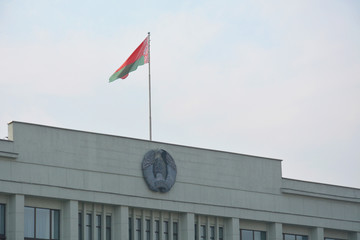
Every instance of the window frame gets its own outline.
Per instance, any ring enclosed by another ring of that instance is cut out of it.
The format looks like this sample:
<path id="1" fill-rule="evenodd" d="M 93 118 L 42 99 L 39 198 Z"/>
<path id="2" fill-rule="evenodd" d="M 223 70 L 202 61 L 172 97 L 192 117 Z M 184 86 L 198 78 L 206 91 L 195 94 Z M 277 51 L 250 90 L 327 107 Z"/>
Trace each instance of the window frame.
<path id="1" fill-rule="evenodd" d="M 260 233 L 260 240 L 262 240 L 264 239 L 261 239 L 261 235 L 263 234 L 265 235 L 265 239 L 264 240 L 266 240 L 267 236 L 266 237 L 267 232 L 265 231 L 260 230 L 246 229 L 240 229 L 240 240 L 243 240 L 242 235 L 242 231 L 248 231 L 252 233 L 252 239 L 250 240 L 255 240 L 255 233 Z"/>
<path id="2" fill-rule="evenodd" d="M 44 240 L 59 240 L 61 239 L 60 232 L 61 234 L 60 225 L 60 211 L 59 209 L 45 208 L 40 207 L 24 206 L 24 208 L 33 209 L 33 223 L 34 227 L 33 231 L 33 237 L 25 237 L 24 235 L 24 240 L 35 240 L 39 239 Z M 36 228 L 37 230 L 37 210 L 39 209 L 44 210 L 48 210 L 49 212 L 49 238 L 38 238 Z M 57 225 L 58 231 L 58 236 L 57 238 L 53 238 L 53 236 L 55 233 L 53 231 L 54 226 L 55 228 L 53 221 L 54 213 L 57 212 L 58 214 L 58 227 Z M 25 221 L 24 223 L 24 228 L 25 226 Z"/>
<path id="3" fill-rule="evenodd" d="M 325 237 L 324 236 L 324 240 L 347 240 L 345 239 L 339 238 Z"/>

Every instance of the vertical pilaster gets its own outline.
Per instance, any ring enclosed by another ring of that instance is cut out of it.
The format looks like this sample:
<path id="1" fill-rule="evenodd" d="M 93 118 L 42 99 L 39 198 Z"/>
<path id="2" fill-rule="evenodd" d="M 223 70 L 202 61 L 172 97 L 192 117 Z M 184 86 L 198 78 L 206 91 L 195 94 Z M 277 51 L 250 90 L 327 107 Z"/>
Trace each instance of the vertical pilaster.
<path id="1" fill-rule="evenodd" d="M 219 219 L 220 218 L 216 217 L 215 228 L 215 240 L 218 240 L 219 238 L 219 227 L 220 227 L 219 223 Z"/>
<path id="2" fill-rule="evenodd" d="M 19 240 L 23 240 L 24 238 L 24 195 L 20 195 L 16 194 L 17 195 L 13 195 L 10 197 L 9 208 L 9 222 L 8 235 L 8 239 Z"/>
<path id="3" fill-rule="evenodd" d="M 96 214 L 97 216 L 96 208 L 95 204 L 92 204 L 92 229 L 91 227 L 92 235 L 92 239 L 97 239 L 96 222 Z"/>
<path id="4" fill-rule="evenodd" d="M 195 216 L 196 221 L 195 219 L 196 224 L 195 231 L 197 234 L 196 233 L 197 239 L 195 240 L 199 240 L 200 239 L 201 231 L 200 233 L 201 229 L 201 217 L 202 216 L 199 215 Z"/>
<path id="5" fill-rule="evenodd" d="M 206 217 L 206 239 L 210 239 L 210 235 L 211 231 L 210 226 L 210 221 L 209 217 Z"/>
<path id="6" fill-rule="evenodd" d="M 160 231 L 159 229 L 160 233 L 160 240 L 163 240 L 164 238 L 164 216 L 163 212 L 160 212 L 160 224 L 159 222 L 160 226 Z"/>
<path id="7" fill-rule="evenodd" d="M 106 208 L 104 204 L 102 207 L 102 212 L 101 216 L 102 214 L 101 221 L 101 239 L 106 239 Z"/>
<path id="8" fill-rule="evenodd" d="M 169 220 L 169 234 L 168 232 L 169 236 L 169 239 L 172 240 L 173 238 L 173 217 L 172 213 L 170 213 Z"/>
<path id="9" fill-rule="evenodd" d="M 143 209 L 141 212 L 141 239 L 144 240 L 145 240 L 146 234 L 146 223 L 145 212 Z"/>
<path id="10" fill-rule="evenodd" d="M 194 240 L 195 232 L 194 226 L 195 222 L 194 221 L 194 217 L 195 217 L 193 213 L 185 213 L 180 215 L 180 222 L 179 226 L 180 238 L 182 240 Z"/>
<path id="11" fill-rule="evenodd" d="M 155 212 L 151 211 L 151 219 L 150 223 L 151 235 L 151 239 L 155 239 L 155 226 L 156 228 L 155 219 L 154 213 Z"/>
<path id="12" fill-rule="evenodd" d="M 270 223 L 268 226 L 268 239 L 271 240 L 282 240 L 282 224 L 280 223 Z"/>
<path id="13" fill-rule="evenodd" d="M 132 210 L 132 215 L 131 220 L 132 220 L 131 224 L 132 228 L 131 235 L 132 233 L 132 239 L 135 239 L 133 240 L 137 239 L 136 236 L 137 223 L 136 216 L 136 211 L 134 207 Z"/>
<path id="14" fill-rule="evenodd" d="M 243 221 L 239 220 L 239 240 L 241 239 L 241 234 L 240 230 L 242 227 L 242 222 Z"/>
<path id="15" fill-rule="evenodd" d="M 82 223 L 83 223 L 81 227 L 82 227 L 82 233 L 83 239 L 87 239 L 88 232 L 86 230 L 87 220 L 86 222 L 87 218 L 87 207 L 86 203 L 82 203 L 83 207 L 81 208 L 83 209 L 82 216 Z"/>
<path id="16" fill-rule="evenodd" d="M 230 218 L 225 220 L 225 239 L 228 240 L 228 239 L 235 240 L 240 239 L 239 230 L 239 219 L 237 218 Z"/>
<path id="17" fill-rule="evenodd" d="M 64 227 L 60 228 L 61 230 L 61 235 L 64 239 L 73 240 L 78 240 L 78 201 L 71 200 L 64 202 L 63 211 L 63 216 L 61 220 L 62 224 L 60 224 Z"/>
<path id="18" fill-rule="evenodd" d="M 127 206 L 117 206 L 116 208 L 115 206 L 114 219 L 114 239 L 123 239 L 125 240 L 129 239 L 129 222 L 128 224 L 129 218 L 129 210 Z"/>

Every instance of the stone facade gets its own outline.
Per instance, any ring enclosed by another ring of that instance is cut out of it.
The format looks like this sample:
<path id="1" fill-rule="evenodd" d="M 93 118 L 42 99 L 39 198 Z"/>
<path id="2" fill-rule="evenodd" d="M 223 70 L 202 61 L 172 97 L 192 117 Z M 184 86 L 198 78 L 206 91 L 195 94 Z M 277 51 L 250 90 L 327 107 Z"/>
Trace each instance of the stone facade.
<path id="1" fill-rule="evenodd" d="M 360 189 L 350 188 L 281 178 L 281 160 L 190 147 L 102 134 L 64 129 L 12 121 L 9 125 L 9 140 L 0 140 L 0 203 L 4 208 L 4 238 L 14 240 L 24 239 L 27 234 L 44 234 L 50 238 L 66 240 L 88 239 L 92 235 L 92 240 L 103 239 L 147 239 L 174 240 L 213 239 L 240 240 L 240 234 L 253 234 L 269 240 L 305 239 L 314 240 L 337 239 L 360 240 Z M 177 173 L 175 183 L 168 192 L 156 192 L 149 189 L 142 172 L 142 161 L 146 153 L 154 149 L 162 149 L 171 155 L 175 162 Z M 33 231 L 28 212 L 34 211 L 45 223 L 48 218 L 43 216 L 42 209 L 50 209 L 46 213 L 51 219 L 49 232 L 35 226 Z"/>

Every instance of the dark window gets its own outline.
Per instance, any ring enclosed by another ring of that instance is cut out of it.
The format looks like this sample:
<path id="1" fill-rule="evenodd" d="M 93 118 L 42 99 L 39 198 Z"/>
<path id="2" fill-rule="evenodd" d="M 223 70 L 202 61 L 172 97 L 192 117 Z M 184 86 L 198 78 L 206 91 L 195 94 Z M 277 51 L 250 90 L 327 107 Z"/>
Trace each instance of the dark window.
<path id="1" fill-rule="evenodd" d="M 224 240 L 223 233 L 223 227 L 219 227 L 219 240 Z"/>
<path id="2" fill-rule="evenodd" d="M 132 218 L 129 218 L 129 240 L 132 240 Z"/>
<path id="3" fill-rule="evenodd" d="M 240 239 L 243 240 L 266 240 L 266 232 L 264 231 L 245 230 L 244 230 L 242 230 L 244 229 L 240 230 Z"/>
<path id="4" fill-rule="evenodd" d="M 150 226 L 150 220 L 148 219 L 146 219 L 146 230 L 145 228 L 146 233 L 145 231 L 146 236 L 146 240 L 150 240 L 151 233 Z"/>
<path id="5" fill-rule="evenodd" d="M 155 220 L 155 240 L 159 240 L 160 238 L 160 233 L 159 235 L 160 231 L 160 225 L 159 220 Z"/>
<path id="6" fill-rule="evenodd" d="M 80 211 L 78 214 L 78 240 L 82 240 L 82 214 Z"/>
<path id="7" fill-rule="evenodd" d="M 168 240 L 169 238 L 169 226 L 168 221 L 164 221 L 164 240 Z"/>
<path id="8" fill-rule="evenodd" d="M 86 215 L 86 240 L 92 240 L 92 214 L 88 213 Z"/>
<path id="9" fill-rule="evenodd" d="M 201 232 L 200 239 L 206 239 L 206 226 L 205 225 L 201 225 L 201 229 L 200 230 Z"/>
<path id="10" fill-rule="evenodd" d="M 111 240 L 111 216 L 106 216 L 106 240 Z"/>
<path id="11" fill-rule="evenodd" d="M 96 230 L 97 240 L 101 240 L 102 239 L 101 236 L 101 215 L 96 215 Z"/>
<path id="12" fill-rule="evenodd" d="M 6 238 L 5 233 L 5 206 L 4 204 L 0 204 L 0 240 L 4 240 Z"/>
<path id="13" fill-rule="evenodd" d="M 198 240 L 198 230 L 197 225 L 196 223 L 194 227 L 195 227 L 194 235 L 195 233 L 195 240 Z"/>
<path id="14" fill-rule="evenodd" d="M 141 220 L 142 219 L 138 218 L 136 220 L 136 230 L 137 240 L 141 240 Z"/>
<path id="15" fill-rule="evenodd" d="M 303 236 L 297 235 L 296 238 L 296 240 L 308 240 L 308 236 Z"/>
<path id="16" fill-rule="evenodd" d="M 254 240 L 266 240 L 266 232 L 264 231 L 254 231 Z"/>
<path id="17" fill-rule="evenodd" d="M 49 240 L 56 240 L 60 239 L 60 217 L 59 210 L 46 209 L 42 208 L 25 207 L 24 212 L 24 235 L 25 239 L 30 239 L 34 240 L 38 239 Z"/>
<path id="18" fill-rule="evenodd" d="M 283 239 L 286 240 L 295 240 L 296 239 L 295 235 L 291 234 L 283 234 Z"/>
<path id="19" fill-rule="evenodd" d="M 177 222 L 173 222 L 173 240 L 178 240 L 178 223 Z"/>
<path id="20" fill-rule="evenodd" d="M 50 222 L 51 228 L 51 239 L 60 239 L 60 211 L 58 210 L 51 210 L 51 224 Z"/>
<path id="21" fill-rule="evenodd" d="M 210 226 L 210 240 L 214 240 L 215 238 L 215 227 L 214 226 Z"/>
<path id="22" fill-rule="evenodd" d="M 289 234 L 285 233 L 284 235 L 283 233 L 283 240 L 308 240 L 308 236 L 302 235 L 293 234 Z"/>

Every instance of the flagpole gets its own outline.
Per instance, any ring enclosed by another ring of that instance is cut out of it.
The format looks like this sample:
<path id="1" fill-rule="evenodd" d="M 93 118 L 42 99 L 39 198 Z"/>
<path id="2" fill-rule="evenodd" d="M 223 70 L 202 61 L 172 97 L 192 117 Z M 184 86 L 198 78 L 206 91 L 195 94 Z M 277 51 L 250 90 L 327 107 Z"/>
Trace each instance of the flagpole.
<path id="1" fill-rule="evenodd" d="M 149 136 L 151 142 L 152 140 L 152 125 L 151 108 L 151 82 L 150 65 L 150 32 L 148 32 L 148 53 L 149 63 L 148 61 L 149 69 Z"/>

